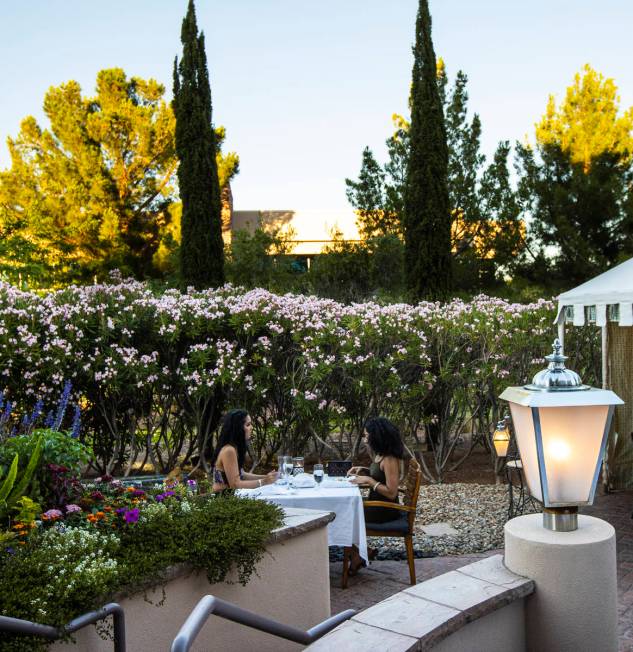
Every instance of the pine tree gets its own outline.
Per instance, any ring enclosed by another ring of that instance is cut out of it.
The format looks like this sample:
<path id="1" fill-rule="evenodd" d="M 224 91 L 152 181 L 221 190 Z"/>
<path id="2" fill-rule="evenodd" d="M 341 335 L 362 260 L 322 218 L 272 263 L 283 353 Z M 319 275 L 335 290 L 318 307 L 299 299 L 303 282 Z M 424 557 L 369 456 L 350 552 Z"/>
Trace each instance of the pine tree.
<path id="1" fill-rule="evenodd" d="M 386 202 L 385 179 L 385 174 L 375 158 L 370 148 L 366 147 L 363 152 L 362 163 L 358 181 L 347 179 L 345 181 L 347 188 L 346 192 L 348 200 L 354 206 L 357 217 L 356 221 L 360 235 L 365 240 L 390 233 L 393 229 L 398 220 L 397 216 L 391 217 L 385 209 Z"/>
<path id="2" fill-rule="evenodd" d="M 414 61 L 412 76 L 410 141 L 410 149 L 404 197 L 405 266 L 407 278 L 407 285 L 414 298 L 434 300 L 448 298 L 452 285 L 451 254 L 451 220 L 447 182 L 448 152 L 442 104 L 437 81 L 437 64 L 431 37 L 431 20 L 427 0 L 420 0 L 416 24 L 416 41 L 413 49 Z"/>
<path id="3" fill-rule="evenodd" d="M 583 281 L 617 263 L 633 249 L 629 235 L 633 230 L 633 216 L 630 211 L 633 182 L 633 107 L 621 113 L 615 81 L 604 77 L 587 65 L 575 78 L 559 107 L 551 96 L 545 114 L 536 129 L 536 146 L 517 145 L 520 176 L 519 191 L 523 210 L 531 215 L 529 238 L 533 263 L 526 268 L 527 277 L 556 289 L 565 288 Z"/>
<path id="4" fill-rule="evenodd" d="M 165 88 L 156 81 L 127 76 L 121 68 L 101 70 L 97 75 L 95 95 L 83 96 L 81 86 L 73 80 L 49 89 L 44 98 L 43 108 L 48 124 L 41 125 L 30 115 L 22 121 L 18 135 L 8 140 L 11 163 L 10 169 L 0 171 L 0 271 L 14 281 L 18 273 L 29 276 L 35 286 L 92 281 L 93 277 L 103 278 L 116 267 L 125 275 L 147 278 L 158 274 L 153 258 L 163 234 L 170 225 L 170 209 L 176 201 L 175 174 L 177 162 L 174 149 L 174 116 L 163 98 Z"/>
<path id="5" fill-rule="evenodd" d="M 179 161 L 178 177 L 182 209 L 180 261 L 181 280 L 184 286 L 192 285 L 199 289 L 218 286 L 224 282 L 224 266 L 221 224 L 221 203 L 217 164 L 215 156 L 216 148 L 215 135 L 212 125 L 212 106 L 203 32 L 198 35 L 194 3 L 190 0 L 187 13 L 182 25 L 181 38 L 183 54 L 180 64 L 177 58 L 174 65 L 174 94 L 173 106 L 176 119 L 176 150 Z"/>

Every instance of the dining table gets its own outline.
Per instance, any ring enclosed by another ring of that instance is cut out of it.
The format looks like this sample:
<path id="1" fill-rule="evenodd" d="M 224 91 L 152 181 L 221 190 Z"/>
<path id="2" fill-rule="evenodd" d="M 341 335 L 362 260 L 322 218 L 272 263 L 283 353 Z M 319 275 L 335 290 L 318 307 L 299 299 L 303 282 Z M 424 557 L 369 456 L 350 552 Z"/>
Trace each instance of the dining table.
<path id="1" fill-rule="evenodd" d="M 321 485 L 313 486 L 292 486 L 292 482 L 287 484 L 276 483 L 255 489 L 240 489 L 236 493 L 244 497 L 265 500 L 283 507 L 295 507 L 335 513 L 335 519 L 327 525 L 328 545 L 348 548 L 353 545 L 357 547 L 360 555 L 364 560 L 368 560 L 366 532 L 362 497 L 358 487 L 343 478 L 328 478 L 326 475 Z M 308 485 L 316 483 L 304 482 Z"/>

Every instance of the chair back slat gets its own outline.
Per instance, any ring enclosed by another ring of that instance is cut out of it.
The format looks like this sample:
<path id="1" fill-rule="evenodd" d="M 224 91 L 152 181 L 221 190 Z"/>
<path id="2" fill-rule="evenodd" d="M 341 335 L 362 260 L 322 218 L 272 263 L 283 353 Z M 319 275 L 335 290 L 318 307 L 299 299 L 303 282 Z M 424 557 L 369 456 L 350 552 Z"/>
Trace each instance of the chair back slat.
<path id="1" fill-rule="evenodd" d="M 405 485 L 405 489 L 403 499 L 403 505 L 416 507 L 421 484 L 422 474 L 420 466 L 415 458 L 410 458 Z M 411 530 L 412 531 L 416 513 L 412 512 L 408 514 L 409 525 Z"/>
<path id="2" fill-rule="evenodd" d="M 417 500 L 421 483 L 421 469 L 414 457 L 409 460 L 409 464 L 405 484 L 405 489 L 403 499 L 404 505 L 413 506 L 417 505 Z"/>

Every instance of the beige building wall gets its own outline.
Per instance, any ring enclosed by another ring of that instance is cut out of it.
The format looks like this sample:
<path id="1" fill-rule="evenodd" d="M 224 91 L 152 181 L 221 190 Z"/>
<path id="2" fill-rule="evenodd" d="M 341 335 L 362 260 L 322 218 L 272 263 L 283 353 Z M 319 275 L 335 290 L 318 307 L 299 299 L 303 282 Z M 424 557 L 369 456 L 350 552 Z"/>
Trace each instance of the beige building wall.
<path id="1" fill-rule="evenodd" d="M 276 229 L 289 234 L 294 245 L 291 254 L 300 255 L 315 255 L 321 253 L 324 247 L 331 243 L 333 231 L 339 231 L 345 240 L 356 241 L 360 239 L 356 223 L 356 215 L 352 209 L 339 211 L 299 210 L 269 210 L 233 211 L 231 221 L 231 233 L 244 228 L 252 233 L 258 227 L 271 230 Z"/>

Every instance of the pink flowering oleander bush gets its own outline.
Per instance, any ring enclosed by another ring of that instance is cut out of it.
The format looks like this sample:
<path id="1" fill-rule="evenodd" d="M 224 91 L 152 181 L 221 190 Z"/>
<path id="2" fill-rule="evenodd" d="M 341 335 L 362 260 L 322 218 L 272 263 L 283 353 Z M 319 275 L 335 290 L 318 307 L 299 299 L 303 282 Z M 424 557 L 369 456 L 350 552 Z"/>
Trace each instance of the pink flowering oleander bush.
<path id="1" fill-rule="evenodd" d="M 99 473 L 128 473 L 133 463 L 150 460 L 160 472 L 209 450 L 223 410 L 241 405 L 250 411 L 255 425 L 253 449 L 257 461 L 270 462 L 277 452 L 300 453 L 312 446 L 325 457 L 346 456 L 357 452 L 364 420 L 371 414 L 384 414 L 399 423 L 409 441 L 431 439 L 435 463 L 424 469 L 429 478 L 440 480 L 464 431 L 472 432 L 483 441 L 503 409 L 497 397 L 505 385 L 525 382 L 541 367 L 555 334 L 553 302 L 543 301 L 524 305 L 482 296 L 466 302 L 379 305 L 373 302 L 345 305 L 328 299 L 288 294 L 281 296 L 259 289 L 248 291 L 230 286 L 202 292 L 152 291 L 149 285 L 115 278 L 112 283 L 62 289 L 42 296 L 0 284 L 0 386 L 27 411 L 38 397 L 51 397 L 63 380 L 72 380 L 73 398 L 82 405 L 83 440 L 92 447 Z M 588 382 L 595 382 L 598 350 L 595 328 L 570 330 L 566 349 L 573 354 L 570 363 Z"/>

